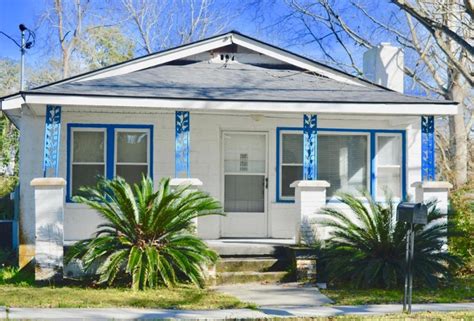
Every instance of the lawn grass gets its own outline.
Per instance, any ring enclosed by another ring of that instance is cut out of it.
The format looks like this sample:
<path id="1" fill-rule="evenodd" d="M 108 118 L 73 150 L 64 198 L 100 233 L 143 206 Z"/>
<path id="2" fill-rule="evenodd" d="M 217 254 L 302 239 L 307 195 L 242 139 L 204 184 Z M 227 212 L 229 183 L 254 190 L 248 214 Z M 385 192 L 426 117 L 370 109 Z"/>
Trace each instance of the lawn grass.
<path id="1" fill-rule="evenodd" d="M 276 320 L 281 321 L 320 321 L 343 320 L 359 321 L 372 320 L 382 320 L 399 321 L 422 320 L 426 321 L 451 320 L 474 320 L 474 311 L 458 311 L 454 312 L 424 312 L 409 314 L 389 314 L 385 315 L 363 316 L 354 315 L 336 316 L 331 317 L 305 318 L 284 318 L 266 319 L 269 321 L 271 320 L 276 321 Z"/>
<path id="2" fill-rule="evenodd" d="M 0 306 L 13 307 L 63 308 L 90 308 L 123 307 L 150 308 L 183 309 L 216 309 L 239 308 L 254 308 L 254 305 L 244 303 L 233 297 L 205 289 L 200 289 L 190 286 L 182 286 L 169 289 L 163 288 L 154 290 L 136 291 L 125 288 L 108 288 L 104 289 L 70 286 L 57 287 L 4 284 L 0 286 Z"/>
<path id="3" fill-rule="evenodd" d="M 333 300 L 335 305 L 353 305 L 376 304 L 397 304 L 402 303 L 403 297 L 403 289 L 394 290 L 376 289 L 360 289 L 341 288 L 337 289 L 325 289 L 320 291 Z M 468 278 L 457 279 L 448 286 L 435 289 L 425 288 L 418 288 L 414 287 L 413 292 L 413 303 L 445 303 L 468 302 L 474 302 L 474 277 L 466 277 Z"/>

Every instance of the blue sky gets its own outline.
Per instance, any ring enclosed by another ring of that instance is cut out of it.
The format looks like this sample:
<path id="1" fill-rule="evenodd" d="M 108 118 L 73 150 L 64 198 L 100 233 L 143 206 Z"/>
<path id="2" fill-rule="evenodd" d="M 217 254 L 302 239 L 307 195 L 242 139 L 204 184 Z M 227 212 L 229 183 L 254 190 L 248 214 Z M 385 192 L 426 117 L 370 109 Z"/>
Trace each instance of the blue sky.
<path id="1" fill-rule="evenodd" d="M 18 28 L 19 24 L 22 23 L 31 28 L 34 28 L 37 17 L 40 13 L 43 4 L 43 0 L 0 0 L 0 30 L 6 33 L 18 41 L 20 40 L 20 32 Z M 20 54 L 17 46 L 10 40 L 3 35 L 0 35 L 0 57 L 9 57 L 13 59 L 18 59 Z"/>

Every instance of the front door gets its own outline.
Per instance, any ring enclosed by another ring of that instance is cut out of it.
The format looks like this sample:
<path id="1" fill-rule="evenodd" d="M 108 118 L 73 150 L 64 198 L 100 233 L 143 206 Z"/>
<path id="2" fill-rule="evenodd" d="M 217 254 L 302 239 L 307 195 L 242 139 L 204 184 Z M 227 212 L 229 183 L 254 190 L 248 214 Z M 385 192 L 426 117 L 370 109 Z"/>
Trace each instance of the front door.
<path id="1" fill-rule="evenodd" d="M 267 134 L 259 132 L 223 132 L 222 136 L 223 144 L 223 191 L 224 209 L 226 216 L 221 218 L 221 237 L 267 237 L 267 204 L 266 200 L 268 183 L 267 178 Z"/>

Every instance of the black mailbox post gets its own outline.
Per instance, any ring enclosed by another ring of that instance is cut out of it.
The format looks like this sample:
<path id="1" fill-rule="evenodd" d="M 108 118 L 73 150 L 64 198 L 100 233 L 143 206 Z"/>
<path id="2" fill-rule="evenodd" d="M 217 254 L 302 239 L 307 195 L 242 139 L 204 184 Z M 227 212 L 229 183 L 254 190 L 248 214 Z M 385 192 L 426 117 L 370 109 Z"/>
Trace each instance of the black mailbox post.
<path id="1" fill-rule="evenodd" d="M 411 313 L 412 297 L 413 273 L 414 242 L 415 233 L 413 229 L 414 224 L 418 224 L 423 225 L 427 224 L 427 218 L 428 210 L 426 205 L 421 203 L 415 203 L 401 202 L 397 207 L 397 221 L 406 222 L 409 226 L 409 230 L 407 231 L 406 242 L 406 267 L 404 291 L 403 310 L 405 312 Z"/>
<path id="2" fill-rule="evenodd" d="M 397 220 L 400 221 L 413 224 L 420 224 L 424 225 L 427 224 L 427 205 L 420 203 L 415 203 L 401 202 L 397 207 Z"/>

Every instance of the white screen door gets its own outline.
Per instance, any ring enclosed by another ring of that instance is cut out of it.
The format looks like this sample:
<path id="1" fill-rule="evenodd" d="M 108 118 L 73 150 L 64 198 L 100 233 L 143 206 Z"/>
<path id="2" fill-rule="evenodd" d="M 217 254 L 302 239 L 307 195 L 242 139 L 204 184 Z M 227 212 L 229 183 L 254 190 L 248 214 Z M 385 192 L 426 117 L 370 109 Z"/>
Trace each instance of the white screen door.
<path id="1" fill-rule="evenodd" d="M 267 206 L 266 202 L 267 186 L 267 137 L 266 133 L 245 132 L 223 132 L 223 189 L 224 208 L 226 215 L 221 221 L 221 237 L 267 237 Z"/>

